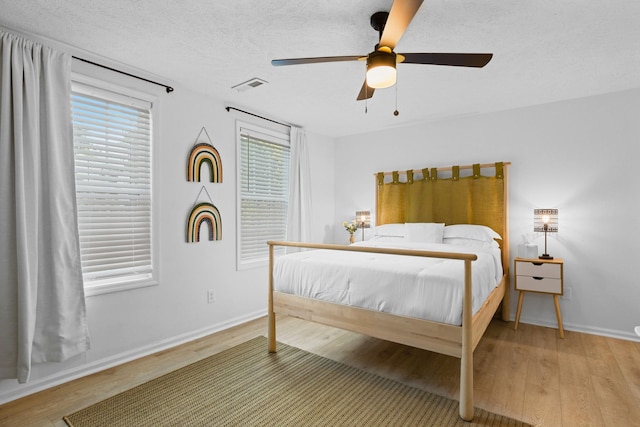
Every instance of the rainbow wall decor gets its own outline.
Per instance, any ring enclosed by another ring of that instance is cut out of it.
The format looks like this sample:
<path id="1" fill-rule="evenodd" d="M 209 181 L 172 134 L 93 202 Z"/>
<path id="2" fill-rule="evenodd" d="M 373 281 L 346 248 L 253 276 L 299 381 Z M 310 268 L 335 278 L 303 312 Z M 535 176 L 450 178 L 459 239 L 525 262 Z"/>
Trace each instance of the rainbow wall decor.
<path id="1" fill-rule="evenodd" d="M 187 180 L 190 182 L 200 182 L 201 170 L 202 166 L 205 164 L 209 167 L 210 175 L 210 181 L 216 183 L 222 183 L 222 163 L 219 153 L 213 145 L 206 143 L 199 143 L 194 146 L 189 155 L 187 167 Z"/>
<path id="2" fill-rule="evenodd" d="M 187 223 L 186 236 L 187 243 L 198 242 L 200 239 L 200 228 L 203 223 L 207 223 L 209 232 L 208 240 L 222 240 L 222 223 L 220 214 L 217 208 L 211 203 L 203 202 L 195 205 L 189 215 Z"/>

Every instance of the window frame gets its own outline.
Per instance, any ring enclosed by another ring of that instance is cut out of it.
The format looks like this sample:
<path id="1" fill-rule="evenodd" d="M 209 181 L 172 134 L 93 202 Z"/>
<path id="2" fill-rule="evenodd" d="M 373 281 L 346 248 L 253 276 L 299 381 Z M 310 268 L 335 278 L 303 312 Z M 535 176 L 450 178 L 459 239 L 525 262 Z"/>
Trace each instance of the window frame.
<path id="1" fill-rule="evenodd" d="M 242 130 L 248 130 L 260 138 L 289 149 L 289 161 L 287 175 L 287 206 L 289 202 L 290 157 L 291 146 L 289 133 L 278 131 L 248 122 L 236 121 L 236 183 L 237 181 L 236 196 L 237 203 L 236 210 L 236 268 L 238 271 L 267 266 L 269 261 L 268 252 L 268 247 L 265 240 L 265 249 L 266 253 L 264 257 L 247 260 L 243 260 L 242 255 L 242 154 L 242 145 L 241 138 Z M 276 255 L 284 251 L 284 248 L 277 248 Z M 287 209 L 285 209 L 285 223 L 286 221 Z"/>
<path id="2" fill-rule="evenodd" d="M 82 93 L 109 101 L 144 108 L 148 108 L 150 124 L 150 161 L 149 165 L 150 175 L 150 195 L 151 199 L 150 216 L 151 227 L 150 246 L 151 254 L 150 258 L 151 266 L 150 276 L 140 279 L 116 278 L 86 282 L 83 275 L 85 297 L 158 285 L 160 272 L 159 265 L 159 209 L 157 180 L 159 175 L 158 160 L 158 132 L 157 125 L 158 119 L 157 96 L 134 89 L 82 74 L 72 72 L 71 93 Z"/>

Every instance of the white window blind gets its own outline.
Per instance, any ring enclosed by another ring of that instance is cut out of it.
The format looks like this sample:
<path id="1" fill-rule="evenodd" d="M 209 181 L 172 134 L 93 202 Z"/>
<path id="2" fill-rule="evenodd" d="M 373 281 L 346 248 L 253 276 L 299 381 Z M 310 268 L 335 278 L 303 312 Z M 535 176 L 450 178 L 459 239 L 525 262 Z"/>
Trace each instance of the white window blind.
<path id="1" fill-rule="evenodd" d="M 84 86 L 75 84 L 72 96 L 72 111 L 77 203 L 83 275 L 86 287 L 117 284 L 151 279 L 153 274 L 152 250 L 151 133 L 151 115 L 150 106 L 138 101 L 128 103 L 113 101 L 124 97 L 115 94 L 110 96 L 97 90 L 83 90 Z"/>
<path id="2" fill-rule="evenodd" d="M 259 133 L 245 128 L 239 128 L 240 150 L 240 177 L 239 181 L 240 207 L 239 259 L 241 264 L 248 264 L 266 260 L 268 256 L 268 247 L 265 243 L 269 240 L 285 240 L 288 198 L 289 166 L 289 142 L 287 134 L 279 137 L 268 134 Z"/>

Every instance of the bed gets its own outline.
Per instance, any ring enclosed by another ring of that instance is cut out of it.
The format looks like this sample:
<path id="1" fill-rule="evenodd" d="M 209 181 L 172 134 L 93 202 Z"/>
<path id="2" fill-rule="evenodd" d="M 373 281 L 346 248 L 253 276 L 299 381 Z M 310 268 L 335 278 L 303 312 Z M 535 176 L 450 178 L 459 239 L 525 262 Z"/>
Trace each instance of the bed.
<path id="1" fill-rule="evenodd" d="M 276 352 L 276 314 L 288 315 L 451 356 L 460 358 L 460 396 L 459 415 L 465 420 L 473 419 L 473 352 L 490 322 L 501 306 L 502 320 L 509 321 L 508 163 L 498 163 L 376 173 L 376 231 L 396 229 L 396 236 L 378 233 L 369 241 L 351 245 L 269 241 L 268 347 L 270 352 Z M 492 237 L 486 238 L 487 243 L 468 245 L 464 239 L 483 232 Z M 296 247 L 304 250 L 275 258 L 276 247 Z M 435 310 L 423 307 L 425 300 L 435 301 Z M 393 286 L 393 290 L 385 297 L 385 286 Z M 398 236 L 401 227 L 405 235 Z"/>

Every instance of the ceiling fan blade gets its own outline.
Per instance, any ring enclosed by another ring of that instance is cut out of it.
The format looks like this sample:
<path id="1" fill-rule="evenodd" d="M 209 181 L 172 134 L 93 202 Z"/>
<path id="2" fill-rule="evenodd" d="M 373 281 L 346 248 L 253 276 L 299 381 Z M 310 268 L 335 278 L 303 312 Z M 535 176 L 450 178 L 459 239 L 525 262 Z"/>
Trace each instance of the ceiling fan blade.
<path id="1" fill-rule="evenodd" d="M 284 59 L 276 59 L 271 61 L 272 65 L 275 66 L 294 65 L 303 64 L 318 63 L 331 62 L 354 61 L 364 57 L 360 55 L 361 56 L 343 56 L 321 57 L 302 58 Z"/>
<path id="2" fill-rule="evenodd" d="M 471 67 L 484 67 L 491 59 L 494 54 L 488 53 L 403 53 L 399 54 L 405 57 L 403 63 L 424 64 Z"/>
<path id="3" fill-rule="evenodd" d="M 366 80 L 366 78 L 361 89 L 357 98 L 357 100 L 362 100 L 369 99 L 373 96 L 375 89 L 368 86 Z"/>
<path id="4" fill-rule="evenodd" d="M 424 0 L 395 0 L 392 6 L 380 40 L 379 45 L 388 47 L 393 50 L 409 25 L 415 15 L 422 4 Z"/>

